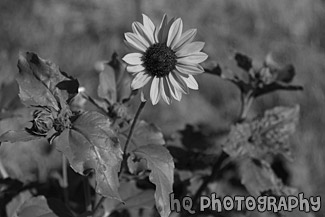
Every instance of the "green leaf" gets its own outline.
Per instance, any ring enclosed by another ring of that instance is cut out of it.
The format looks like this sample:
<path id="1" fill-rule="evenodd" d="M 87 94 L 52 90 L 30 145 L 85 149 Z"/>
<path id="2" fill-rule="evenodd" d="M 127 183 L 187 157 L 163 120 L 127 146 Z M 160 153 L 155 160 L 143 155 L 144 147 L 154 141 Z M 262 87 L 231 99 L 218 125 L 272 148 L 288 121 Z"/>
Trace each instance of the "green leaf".
<path id="1" fill-rule="evenodd" d="M 16 213 L 17 211 L 24 203 L 26 201 L 33 197 L 30 191 L 26 190 L 26 191 L 21 192 L 10 201 L 6 206 L 6 213 L 8 217 L 14 217 L 14 215 L 18 215 Z"/>
<path id="2" fill-rule="evenodd" d="M 141 120 L 136 123 L 135 127 L 130 144 L 128 148 L 131 151 L 142 146 L 151 145 L 164 145 L 165 141 L 162 133 L 160 129 L 155 125 L 151 123 L 147 123 L 146 121 Z M 120 136 L 121 144 L 125 144 L 128 132 L 128 127 L 126 130 L 120 133 Z"/>
<path id="3" fill-rule="evenodd" d="M 131 80 L 131 75 L 125 71 L 126 66 L 120 59 L 117 54 L 118 53 L 113 53 L 111 60 L 108 64 L 102 63 L 104 66 L 104 70 L 100 72 L 99 79 L 99 84 L 97 92 L 99 97 L 106 100 L 112 104 L 117 102 L 121 102 L 124 100 L 129 98 L 131 94 L 131 86 L 130 88 Z"/>
<path id="4" fill-rule="evenodd" d="M 38 196 L 25 201 L 25 203 L 20 207 L 15 216 L 24 217 L 71 217 L 73 216 L 68 210 L 63 203 L 57 200 L 47 201 L 45 197 L 43 196 Z"/>
<path id="5" fill-rule="evenodd" d="M 125 182 L 121 182 L 119 189 L 119 193 L 121 197 L 124 202 L 123 203 L 112 199 L 106 199 L 103 205 L 106 213 L 107 215 L 111 214 L 114 210 L 131 209 L 140 209 L 144 208 L 151 209 L 154 207 L 154 190 L 150 189 L 146 189 L 146 190 L 138 188 L 136 184 L 138 184 L 133 180 L 131 181 Z"/>
<path id="6" fill-rule="evenodd" d="M 19 142 L 24 142 L 33 140 L 42 139 L 42 137 L 36 136 L 35 136 L 31 134 L 26 131 L 22 130 L 20 131 L 10 130 L 5 133 L 1 135 L 0 136 L 0 142 L 12 142 L 10 143 Z"/>
<path id="7" fill-rule="evenodd" d="M 9 177 L 17 179 L 24 183 L 37 182 L 46 182 L 50 175 L 51 175 L 51 171 L 60 170 L 61 168 L 61 155 L 58 151 L 54 149 L 49 145 L 47 140 L 43 138 L 43 139 L 36 140 L 24 142 L 7 143 L 7 142 L 2 143 L 0 149 L 0 157 L 3 164 L 9 174 Z"/>
<path id="8" fill-rule="evenodd" d="M 279 178 L 275 174 L 270 166 L 266 161 L 262 161 L 254 160 L 248 158 L 244 158 L 238 163 L 239 167 L 239 171 L 241 178 L 241 182 L 246 188 L 249 193 L 254 196 L 258 196 L 262 193 L 265 193 L 269 191 L 276 195 L 292 195 L 295 193 L 295 189 L 285 186 Z"/>
<path id="9" fill-rule="evenodd" d="M 231 128 L 231 131 L 224 146 L 224 151 L 232 157 L 245 156 L 247 155 L 254 158 L 263 159 L 265 155 L 270 153 L 275 154 L 281 154 L 291 160 L 291 153 L 290 146 L 287 141 L 290 135 L 294 133 L 299 117 L 299 106 L 294 107 L 279 107 L 266 111 L 263 117 L 258 117 L 250 121 L 237 124 Z"/>
<path id="10" fill-rule="evenodd" d="M 165 143 L 162 132 L 161 131 L 158 127 L 151 123 L 148 123 L 142 120 L 138 122 L 137 121 L 136 126 L 133 134 L 133 138 L 132 142 L 136 148 L 147 145 L 164 145 Z"/>
<path id="11" fill-rule="evenodd" d="M 19 107 L 23 106 L 22 105 L 19 99 L 18 94 L 18 87 L 17 82 L 13 81 L 14 82 L 0 84 L 0 109 L 2 112 L 0 112 L 0 118 L 1 120 L 3 116 L 3 112 L 5 111 L 11 112 Z"/>
<path id="12" fill-rule="evenodd" d="M 161 217 L 168 217 L 171 211 L 170 209 L 169 194 L 173 192 L 174 172 L 174 164 L 173 159 L 169 152 L 166 148 L 162 146 L 152 145 L 145 145 L 147 146 L 142 146 L 133 151 L 132 154 L 138 159 L 145 159 L 147 164 L 147 168 L 151 171 L 149 177 L 151 182 L 156 185 L 155 197 L 156 205 Z"/>
<path id="13" fill-rule="evenodd" d="M 154 190 L 148 189 L 146 190 L 139 191 L 137 194 L 131 196 L 124 199 L 125 205 L 124 205 L 120 203 L 116 208 L 117 209 L 130 209 L 149 208 L 153 208 L 154 206 Z"/>
<path id="14" fill-rule="evenodd" d="M 114 70 L 111 66 L 107 65 L 105 65 L 105 67 L 103 71 L 99 73 L 99 84 L 98 88 L 97 93 L 100 98 L 105 99 L 111 103 L 111 104 L 117 101 L 116 87 L 115 74 Z"/>
<path id="15" fill-rule="evenodd" d="M 120 169 L 120 165 L 122 160 L 122 152 L 119 141 L 115 133 L 111 127 L 109 119 L 97 112 L 85 112 L 76 120 L 74 122 L 71 129 L 64 130 L 60 136 L 54 141 L 58 150 L 62 152 L 68 159 L 72 168 L 78 173 L 82 175 L 86 175 L 91 171 L 95 171 L 96 177 L 96 192 L 106 197 L 109 197 L 121 200 L 118 191 L 119 182 L 118 177 L 118 173 Z"/>

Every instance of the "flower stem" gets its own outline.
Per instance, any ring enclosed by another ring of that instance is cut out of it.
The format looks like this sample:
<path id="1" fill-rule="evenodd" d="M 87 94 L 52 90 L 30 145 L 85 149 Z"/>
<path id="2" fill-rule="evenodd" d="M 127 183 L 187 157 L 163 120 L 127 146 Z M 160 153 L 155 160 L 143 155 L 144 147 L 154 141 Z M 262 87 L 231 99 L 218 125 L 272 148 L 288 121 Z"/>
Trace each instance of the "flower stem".
<path id="1" fill-rule="evenodd" d="M 132 135 L 134 131 L 134 130 L 137 120 L 139 117 L 146 103 L 147 102 L 141 102 L 141 103 L 136 113 L 131 125 L 129 133 L 127 137 L 126 143 L 125 143 L 123 151 L 123 157 L 121 165 L 121 170 L 119 174 L 118 173 L 119 177 L 123 169 L 126 165 L 127 159 L 127 149 L 129 144 L 131 140 Z M 101 205 L 105 200 L 106 198 L 102 196 L 99 201 L 95 207 L 93 211 L 93 216 L 96 217 L 99 211 L 99 209 Z"/>
<path id="2" fill-rule="evenodd" d="M 127 148 L 131 139 L 136 123 L 138 118 L 146 103 L 145 100 L 143 103 L 142 101 L 136 113 L 132 123 L 131 126 L 126 142 L 124 147 L 123 154 L 123 161 L 124 159 L 127 155 Z"/>
<path id="3" fill-rule="evenodd" d="M 63 181 L 62 185 L 64 196 L 64 200 L 67 205 L 69 200 L 68 189 L 68 183 L 67 166 L 67 160 L 65 156 L 65 155 L 62 154 L 62 165 Z"/>

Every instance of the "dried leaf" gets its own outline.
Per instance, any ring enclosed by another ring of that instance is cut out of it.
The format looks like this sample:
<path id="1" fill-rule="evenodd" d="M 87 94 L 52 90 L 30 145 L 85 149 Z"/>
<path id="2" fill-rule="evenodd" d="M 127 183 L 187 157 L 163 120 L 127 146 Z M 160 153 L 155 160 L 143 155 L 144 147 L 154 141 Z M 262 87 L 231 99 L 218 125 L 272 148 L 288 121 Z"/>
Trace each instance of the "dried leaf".
<path id="1" fill-rule="evenodd" d="M 51 92 L 49 88 L 43 83 L 35 77 L 33 72 L 27 60 L 24 56 L 21 55 L 18 62 L 19 74 L 17 78 L 17 81 L 19 85 L 19 96 L 23 103 L 27 105 L 27 106 L 32 105 L 37 106 L 35 105 L 46 106 L 50 106 L 56 109 L 56 110 L 60 110 L 57 102 L 54 96 Z"/>
<path id="2" fill-rule="evenodd" d="M 225 144 L 224 149 L 230 156 L 235 157 L 247 155 L 254 158 L 262 159 L 267 153 L 282 154 L 290 159 L 291 153 L 290 147 L 287 142 L 290 135 L 294 133 L 299 117 L 299 105 L 294 107 L 277 107 L 271 110 L 266 111 L 263 117 L 258 117 L 253 120 L 238 124 L 232 127 L 231 131 Z"/>
<path id="3" fill-rule="evenodd" d="M 20 54 L 18 63 L 19 73 L 17 79 L 19 86 L 19 95 L 21 99 L 26 105 L 45 106 L 50 106 L 54 108 L 58 111 L 60 107 L 61 108 L 66 107 L 66 102 L 73 97 L 77 93 L 78 87 L 78 81 L 69 76 L 65 73 L 60 71 L 57 65 L 47 60 L 40 58 L 37 54 L 29 52 L 24 53 L 26 54 Z"/>

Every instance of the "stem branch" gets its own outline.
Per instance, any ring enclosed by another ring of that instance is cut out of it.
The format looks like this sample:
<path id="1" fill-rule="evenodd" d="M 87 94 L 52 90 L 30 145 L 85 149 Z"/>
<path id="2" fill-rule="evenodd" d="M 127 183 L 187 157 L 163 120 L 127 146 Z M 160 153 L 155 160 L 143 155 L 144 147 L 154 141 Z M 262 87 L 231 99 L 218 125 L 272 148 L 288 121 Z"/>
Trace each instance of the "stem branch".
<path id="1" fill-rule="evenodd" d="M 106 110 L 96 102 L 97 101 L 90 96 L 85 93 L 82 93 L 82 97 L 89 101 L 91 103 L 96 107 L 106 114 L 107 114 L 107 110 Z"/>
<path id="2" fill-rule="evenodd" d="M 202 193 L 207 187 L 209 183 L 213 181 L 217 176 L 224 160 L 228 158 L 230 156 L 224 152 L 222 152 L 218 159 L 216 161 L 213 167 L 211 174 L 206 178 L 198 189 L 197 191 L 193 197 L 193 204 L 197 204 L 196 203 L 198 199 Z"/>
<path id="3" fill-rule="evenodd" d="M 217 177 L 219 173 L 225 166 L 227 164 L 230 162 L 228 153 L 223 152 L 222 153 L 216 161 L 214 165 L 213 166 L 211 174 L 205 179 L 193 197 L 193 203 L 195 207 L 197 204 L 196 202 L 202 193 L 207 187 L 209 183 L 213 181 Z M 244 121 L 246 118 L 250 108 L 254 100 L 254 97 L 252 97 L 253 92 L 249 92 L 245 94 L 241 92 L 241 108 L 238 120 L 237 119 L 236 123 Z"/>

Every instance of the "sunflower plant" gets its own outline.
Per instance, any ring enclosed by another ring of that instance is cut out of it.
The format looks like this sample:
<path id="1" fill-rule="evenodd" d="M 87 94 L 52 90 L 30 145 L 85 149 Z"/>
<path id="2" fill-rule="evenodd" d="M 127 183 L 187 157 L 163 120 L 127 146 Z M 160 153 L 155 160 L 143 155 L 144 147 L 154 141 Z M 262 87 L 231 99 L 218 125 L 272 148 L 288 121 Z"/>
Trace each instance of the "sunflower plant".
<path id="1" fill-rule="evenodd" d="M 59 151 L 63 157 L 60 163 L 62 169 L 50 178 L 57 180 L 60 191 L 55 201 L 44 196 L 44 187 L 36 187 L 28 182 L 16 181 L 5 172 L 6 168 L 1 164 L 4 197 L 6 201 L 1 204 L 6 208 L 3 215 L 9 216 L 152 216 L 158 214 L 163 217 L 172 215 L 189 216 L 185 210 L 177 214 L 170 208 L 170 194 L 174 193 L 179 198 L 190 195 L 193 200 L 193 212 L 208 215 L 212 213 L 199 213 L 198 204 L 199 196 L 215 191 L 211 184 L 216 183 L 225 189 L 219 195 L 244 192 L 257 196 L 263 194 L 279 195 L 293 193 L 294 189 L 288 186 L 276 173 L 272 168 L 272 163 L 279 154 L 291 160 L 291 154 L 287 139 L 295 130 L 299 114 L 299 106 L 289 107 L 277 107 L 251 119 L 247 117 L 252 104 L 256 98 L 277 90 L 301 90 L 302 87 L 290 84 L 295 74 L 293 65 L 281 67 L 275 66 L 267 59 L 261 67 L 254 68 L 251 58 L 241 53 L 236 53 L 234 59 L 241 71 L 236 73 L 225 70 L 219 65 L 214 68 L 204 68 L 200 65 L 209 57 L 203 51 L 205 42 L 195 41 L 196 29 L 183 30 L 183 21 L 179 18 L 168 19 L 165 14 L 157 27 L 150 18 L 143 14 L 143 22 L 133 22 L 131 32 L 124 33 L 125 41 L 131 52 L 121 58 L 115 52 L 109 61 L 99 61 L 98 70 L 99 83 L 96 96 L 89 95 L 84 87 L 80 86 L 79 81 L 63 71 L 53 62 L 46 60 L 31 52 L 19 54 L 17 79 L 20 100 L 31 112 L 30 119 L 22 129 L 9 129 L 0 136 L 1 148 L 10 145 L 30 143 L 46 145 L 48 152 Z M 183 94 L 189 94 L 189 89 L 198 90 L 199 85 L 194 77 L 203 73 L 216 75 L 222 79 L 232 82 L 239 88 L 242 108 L 237 118 L 229 128 L 220 133 L 201 125 L 188 125 L 174 136 L 166 137 L 155 124 L 139 119 L 148 99 L 154 105 L 162 101 L 170 105 L 174 99 L 180 102 Z M 82 183 L 82 188 L 71 189 L 72 180 Z M 80 191 L 84 204 L 77 204 L 73 194 L 79 195 Z M 131 112 L 130 106 L 140 104 L 135 113 Z M 235 216 L 230 211 L 221 216 Z M 222 142 L 216 135 L 224 135 Z M 237 183 L 236 188 L 231 188 L 232 183 Z M 229 181 L 229 173 L 233 180 Z"/>

